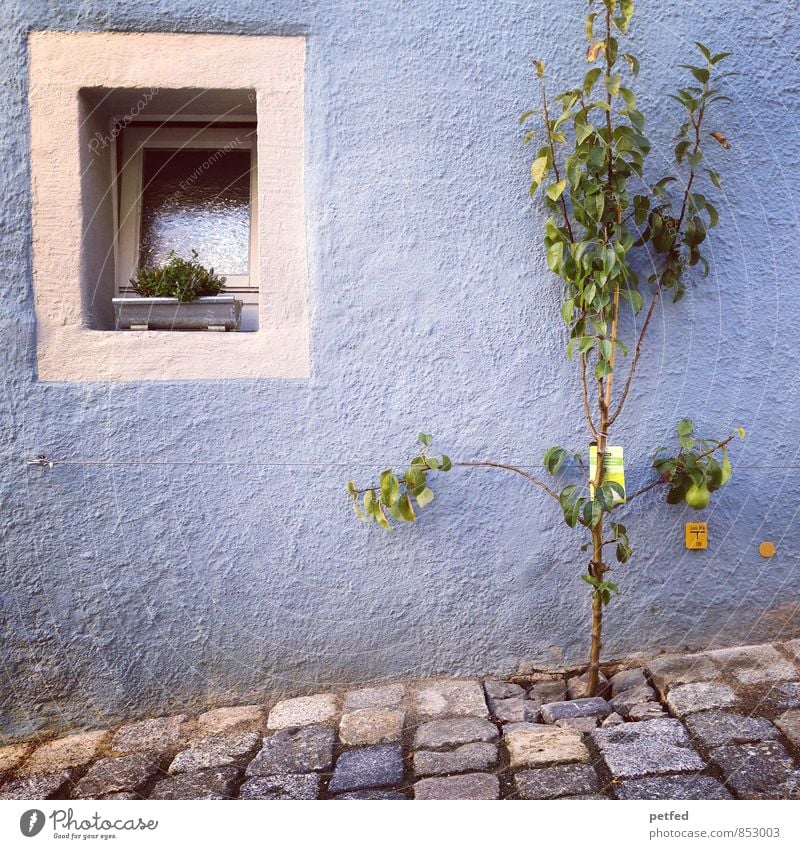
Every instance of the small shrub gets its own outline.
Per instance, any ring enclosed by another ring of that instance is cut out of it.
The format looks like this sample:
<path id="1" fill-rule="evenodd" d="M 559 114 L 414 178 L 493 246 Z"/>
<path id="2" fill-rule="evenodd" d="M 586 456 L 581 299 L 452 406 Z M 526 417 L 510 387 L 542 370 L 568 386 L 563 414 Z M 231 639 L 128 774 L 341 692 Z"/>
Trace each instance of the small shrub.
<path id="1" fill-rule="evenodd" d="M 170 251 L 167 260 L 163 265 L 150 268 L 138 268 L 130 282 L 135 292 L 142 297 L 173 297 L 182 302 L 191 302 L 199 297 L 217 295 L 224 291 L 226 278 L 215 274 L 213 268 L 207 269 L 198 262 L 198 254 L 193 249 L 191 259 L 187 260 Z"/>

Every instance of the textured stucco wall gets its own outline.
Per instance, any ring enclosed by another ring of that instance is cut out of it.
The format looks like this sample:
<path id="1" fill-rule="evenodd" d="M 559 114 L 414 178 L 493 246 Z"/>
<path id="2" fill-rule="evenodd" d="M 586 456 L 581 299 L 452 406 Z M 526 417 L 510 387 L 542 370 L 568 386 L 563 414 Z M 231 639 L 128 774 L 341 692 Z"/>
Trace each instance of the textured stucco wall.
<path id="1" fill-rule="evenodd" d="M 437 500 L 417 526 L 388 535 L 353 521 L 342 483 L 405 457 L 419 427 L 435 433 L 438 448 L 460 458 L 490 457 L 534 466 L 547 444 L 582 444 L 574 371 L 565 361 L 556 285 L 540 254 L 542 208 L 526 196 L 530 150 L 522 149 L 515 118 L 535 97 L 529 57 L 545 58 L 557 85 L 584 73 L 581 0 L 386 2 L 266 0 L 134 0 L 130 2 L 5 2 L 1 60 L 11 83 L 2 89 L 2 229 L 0 504 L 4 664 L 2 730 L 7 735 L 207 702 L 256 698 L 271 691 L 307 692 L 319 684 L 427 673 L 511 672 L 523 665 L 580 661 L 584 655 L 589 592 L 578 579 L 577 544 L 539 492 L 513 476 L 483 471 L 454 474 L 439 484 Z M 37 384 L 31 275 L 26 42 L 29 29 L 135 30 L 307 35 L 305 191 L 311 321 L 312 376 L 309 380 Z M 798 55 L 797 2 L 778 0 L 753 7 L 729 0 L 643 1 L 633 31 L 643 69 L 637 86 L 654 146 L 653 164 L 669 163 L 677 107 L 666 98 L 696 37 L 735 54 L 734 98 L 720 123 L 733 145 L 719 165 L 725 176 L 720 229 L 710 241 L 714 272 L 679 304 L 658 311 L 643 369 L 617 440 L 625 446 L 631 485 L 645 482 L 651 449 L 671 438 L 676 420 L 687 413 L 715 434 L 742 424 L 750 438 L 735 450 L 736 476 L 710 509 L 711 549 L 687 555 L 682 548 L 683 521 L 697 518 L 647 495 L 633 505 L 628 521 L 637 554 L 618 575 L 624 594 L 609 610 L 605 656 L 769 638 L 799 631 L 797 579 L 798 407 L 797 350 Z M 55 457 L 197 461 L 197 465 L 25 467 L 25 459 L 42 451 Z M 778 543 L 778 556 L 765 562 L 754 549 L 767 536 Z"/>

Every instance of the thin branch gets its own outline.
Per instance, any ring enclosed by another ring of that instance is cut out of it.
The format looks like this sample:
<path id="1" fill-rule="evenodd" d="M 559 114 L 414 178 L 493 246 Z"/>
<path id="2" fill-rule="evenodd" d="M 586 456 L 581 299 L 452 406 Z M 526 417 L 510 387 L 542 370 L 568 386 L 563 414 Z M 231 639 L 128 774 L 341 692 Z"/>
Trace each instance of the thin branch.
<path id="1" fill-rule="evenodd" d="M 591 412 L 588 395 L 588 389 L 586 367 L 586 358 L 584 354 L 580 354 L 581 372 L 581 378 L 582 394 L 585 417 L 590 430 L 594 438 L 597 439 L 598 433 L 592 417 Z"/>
<path id="2" fill-rule="evenodd" d="M 546 131 L 551 154 L 553 170 L 557 182 L 561 180 L 556 160 L 555 150 L 550 127 L 548 103 L 544 81 L 542 77 L 541 82 L 541 88 Z M 568 212 L 564 193 L 562 192 L 560 199 L 565 225 L 571 242 L 575 241 Z"/>
<path id="3" fill-rule="evenodd" d="M 702 454 L 698 455 L 697 460 L 699 460 L 709 456 L 732 441 L 735 437 L 735 434 L 732 434 L 724 440 L 719 442 L 716 446 Z"/>
<path id="4" fill-rule="evenodd" d="M 461 462 L 454 462 L 452 466 L 467 467 L 488 467 L 504 469 L 519 474 L 543 490 L 553 498 L 558 501 L 560 500 L 559 495 L 544 483 L 528 473 L 517 467 L 510 465 L 489 461 L 465 461 Z"/>
<path id="5" fill-rule="evenodd" d="M 663 484 L 667 484 L 670 482 L 660 477 L 659 479 L 646 486 L 629 496 L 626 496 L 626 503 L 628 503 L 635 498 L 656 487 Z"/>
<path id="6" fill-rule="evenodd" d="M 655 291 L 637 342 L 629 373 L 622 393 L 616 408 L 609 421 L 609 425 L 612 425 L 620 414 L 627 398 L 636 370 L 641 353 L 645 336 L 653 316 L 655 308 L 659 298 L 661 290 L 660 282 L 656 287 Z"/>

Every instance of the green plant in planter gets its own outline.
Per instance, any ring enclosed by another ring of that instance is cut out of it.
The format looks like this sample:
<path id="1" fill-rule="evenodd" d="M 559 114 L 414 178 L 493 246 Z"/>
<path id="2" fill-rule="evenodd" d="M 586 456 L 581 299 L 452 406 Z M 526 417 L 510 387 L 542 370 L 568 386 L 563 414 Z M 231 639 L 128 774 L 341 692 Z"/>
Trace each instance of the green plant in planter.
<path id="1" fill-rule="evenodd" d="M 541 93 L 541 107 L 522 114 L 521 124 L 537 116 L 543 127 L 525 133 L 524 142 L 542 139 L 532 163 L 530 194 L 542 190 L 549 214 L 543 244 L 549 269 L 561 280 L 561 316 L 567 327 L 566 356 L 577 364 L 590 457 L 555 446 L 544 452 L 543 465 L 558 482 L 570 474 L 577 482 L 550 485 L 518 467 L 491 461 L 453 462 L 449 457 L 430 455 L 431 435 L 419 434 L 421 449 L 404 471 L 384 470 L 377 484 L 359 489 L 352 480 L 347 486 L 357 517 L 391 530 L 393 522 L 415 522 L 416 510 L 432 502 L 431 476 L 458 467 L 494 467 L 521 475 L 557 502 L 567 525 L 580 531 L 587 537 L 581 548 L 590 554 L 583 579 L 592 589 L 592 614 L 588 685 L 591 694 L 597 691 L 601 645 L 603 609 L 619 589 L 610 579 L 609 547 L 618 564 L 627 564 L 633 554 L 627 528 L 616 518 L 628 503 L 651 489 L 665 487 L 667 503 L 683 502 L 699 510 L 708 505 L 711 494 L 727 483 L 732 471 L 727 449 L 734 435 L 721 439 L 699 439 L 689 418 L 677 425 L 678 452 L 659 447 L 652 462 L 657 477 L 637 492 L 627 494 L 615 467 L 621 456 L 611 443 L 611 433 L 625 407 L 656 306 L 669 293 L 676 302 L 684 295 L 696 269 L 708 274 L 708 263 L 701 250 L 709 230 L 718 224 L 718 212 L 705 193 L 720 187 L 720 177 L 706 162 L 707 145 L 716 151 L 730 147 L 725 137 L 710 120 L 716 104 L 729 99 L 718 87 L 727 75 L 718 68 L 729 53 L 714 53 L 698 42 L 699 64 L 684 66 L 689 82 L 670 97 L 679 104 L 684 116 L 676 137 L 674 172 L 649 183 L 644 172 L 650 144 L 644 133 L 645 120 L 630 84 L 640 68 L 636 56 L 622 52 L 619 41 L 627 32 L 634 9 L 633 0 L 602 0 L 586 19 L 588 70 L 579 85 L 548 98 L 544 63 L 534 62 Z M 649 304 L 641 321 L 631 321 L 635 331 L 628 345 L 621 336 L 619 319 L 624 310 L 638 317 L 647 297 Z M 630 358 L 625 377 L 614 387 L 617 355 Z M 643 282 L 636 271 L 643 265 L 652 271 Z"/>
<path id="2" fill-rule="evenodd" d="M 207 269 L 198 262 L 198 254 L 194 249 L 190 260 L 183 259 L 171 249 L 165 263 L 160 266 L 145 268 L 138 268 L 130 282 L 135 292 L 143 297 L 172 297 L 183 303 L 191 302 L 200 297 L 217 295 L 224 291 L 226 278 L 215 274 L 213 268 Z"/>

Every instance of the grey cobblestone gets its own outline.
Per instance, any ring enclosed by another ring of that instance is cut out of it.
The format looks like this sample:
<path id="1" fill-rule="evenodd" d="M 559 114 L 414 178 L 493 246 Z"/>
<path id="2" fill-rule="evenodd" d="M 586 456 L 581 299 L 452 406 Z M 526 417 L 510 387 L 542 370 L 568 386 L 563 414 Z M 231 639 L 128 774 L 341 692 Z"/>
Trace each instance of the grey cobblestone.
<path id="1" fill-rule="evenodd" d="M 716 779 L 703 775 L 670 775 L 651 778 L 628 780 L 613 785 L 614 792 L 619 800 L 698 800 L 702 799 L 719 800 L 732 798 L 727 789 Z"/>
<path id="2" fill-rule="evenodd" d="M 592 766 L 585 764 L 568 764 L 523 771 L 516 774 L 514 779 L 518 796 L 522 799 L 533 800 L 552 799 L 567 796 L 574 796 L 594 793 L 599 790 L 598 778 Z"/>
<path id="3" fill-rule="evenodd" d="M 148 719 L 128 724 L 119 729 L 111 741 L 111 748 L 117 752 L 128 753 L 151 751 L 165 751 L 179 744 L 188 736 L 188 716 L 184 714 L 178 715 Z"/>
<path id="4" fill-rule="evenodd" d="M 402 703 L 405 695 L 405 687 L 401 684 L 390 684 L 363 688 L 356 690 L 350 691 L 345 694 L 343 710 L 346 712 L 366 708 L 397 707 Z"/>
<path id="5" fill-rule="evenodd" d="M 384 708 L 363 708 L 343 715 L 339 726 L 339 737 L 342 744 L 352 746 L 399 742 L 401 738 L 405 717 L 405 711 L 396 709 Z"/>
<path id="6" fill-rule="evenodd" d="M 498 736 L 498 731 L 495 725 L 486 720 L 466 718 L 454 719 L 433 720 L 422 725 L 416 731 L 413 744 L 415 749 L 441 749 L 473 742 L 490 742 L 496 740 Z"/>
<path id="7" fill-rule="evenodd" d="M 264 740 L 262 748 L 247 767 L 247 776 L 263 776 L 300 773 L 309 773 L 332 768 L 335 733 L 333 729 L 323 726 L 308 726 L 300 728 L 277 732 Z"/>
<path id="8" fill-rule="evenodd" d="M 733 679 L 743 684 L 753 684 L 767 682 L 797 680 L 798 668 L 783 656 L 775 647 L 769 644 L 724 649 L 707 652 L 708 656 L 716 663 L 725 679 Z"/>
<path id="9" fill-rule="evenodd" d="M 277 774 L 275 775 L 253 777 L 245 781 L 240 788 L 239 797 L 246 800 L 311 800 L 319 798 L 320 792 L 320 776 L 316 774 Z"/>
<path id="10" fill-rule="evenodd" d="M 776 741 L 768 741 L 760 743 L 724 746 L 711 750 L 710 756 L 712 761 L 721 771 L 728 786 L 732 788 L 739 797 L 747 799 L 800 799 L 800 772 L 796 769 L 792 760 L 781 743 Z"/>
<path id="11" fill-rule="evenodd" d="M 338 700 L 334 694 L 318 694 L 279 701 L 269 713 L 267 727 L 271 730 L 278 730 L 309 725 L 323 724 L 336 718 L 337 714 Z"/>
<path id="12" fill-rule="evenodd" d="M 738 699 L 733 689 L 726 684 L 707 682 L 698 682 L 678 686 L 671 690 L 666 699 L 667 704 L 672 712 L 678 716 L 682 717 L 694 712 L 713 709 L 730 707 L 736 704 Z"/>
<path id="13" fill-rule="evenodd" d="M 494 766 L 497 760 L 497 747 L 490 743 L 476 742 L 465 744 L 451 751 L 416 751 L 413 756 L 413 763 L 414 771 L 417 776 L 424 776 L 445 775 L 454 773 L 486 770 Z"/>
<path id="14" fill-rule="evenodd" d="M 540 715 L 540 708 L 535 702 L 521 698 L 509 698 L 505 699 L 489 699 L 489 706 L 492 716 L 499 722 L 523 722 L 528 721 L 533 722 L 537 721 Z"/>
<path id="15" fill-rule="evenodd" d="M 0 790 L 0 799 L 37 799 L 66 798 L 72 785 L 77 770 L 66 768 L 53 773 L 40 774 L 31 777 L 14 780 L 4 784 Z"/>
<path id="16" fill-rule="evenodd" d="M 403 781 L 403 759 L 402 750 L 399 745 L 379 745 L 371 747 L 346 751 L 339 756 L 329 787 L 331 794 L 355 790 L 399 786 Z"/>
<path id="17" fill-rule="evenodd" d="M 688 655 L 663 655 L 649 662 L 646 667 L 653 683 L 663 699 L 672 687 L 682 684 L 716 680 L 720 675 L 719 670 L 706 654 L 692 654 Z"/>
<path id="18" fill-rule="evenodd" d="M 562 701 L 567 698 L 566 682 L 561 679 L 536 682 L 532 685 L 528 692 L 528 696 L 531 701 L 540 706 L 547 703 Z"/>
<path id="19" fill-rule="evenodd" d="M 77 733 L 45 743 L 37 748 L 17 770 L 17 776 L 23 778 L 38 774 L 53 774 L 67 768 L 86 766 L 96 758 L 111 736 L 108 731 L 97 730 Z"/>
<path id="20" fill-rule="evenodd" d="M 581 698 L 568 701 L 555 702 L 543 705 L 541 710 L 542 718 L 545 722 L 551 724 L 561 719 L 570 719 L 582 717 L 597 717 L 601 719 L 607 716 L 612 712 L 612 708 L 607 701 L 599 697 Z"/>
<path id="21" fill-rule="evenodd" d="M 647 686 L 647 681 L 644 672 L 640 667 L 636 669 L 631 669 L 623 670 L 611 677 L 610 682 L 612 695 L 615 696 L 627 690 L 642 686 Z"/>
<path id="22" fill-rule="evenodd" d="M 224 767 L 219 769 L 205 769 L 182 773 L 157 782 L 149 798 L 159 800 L 181 799 L 190 800 L 215 800 L 228 799 L 233 797 L 236 785 L 241 775 L 241 771 L 234 767 Z"/>
<path id="23" fill-rule="evenodd" d="M 676 719 L 658 719 L 643 723 L 628 723 L 624 725 L 596 730 L 592 736 L 612 775 L 616 778 L 634 778 L 663 773 L 696 772 L 704 769 L 705 764 L 691 745 L 688 735 L 682 725 Z"/>
<path id="24" fill-rule="evenodd" d="M 481 718 L 488 716 L 488 710 L 482 685 L 477 681 L 449 680 L 421 682 L 417 687 L 415 694 L 415 707 L 418 715 L 428 717 L 461 716 L 473 716 Z"/>
<path id="25" fill-rule="evenodd" d="M 201 714 L 197 719 L 196 733 L 201 736 L 237 731 L 263 731 L 267 715 L 266 707 L 257 705 L 218 708 Z"/>
<path id="26" fill-rule="evenodd" d="M 95 762 L 76 786 L 73 794 L 74 798 L 93 798 L 122 791 L 137 791 L 160 773 L 160 756 L 153 753 L 139 753 L 115 758 L 105 758 Z"/>
<path id="27" fill-rule="evenodd" d="M 526 694 L 525 690 L 521 685 L 514 683 L 495 680 L 488 680 L 484 682 L 484 688 L 488 699 L 501 700 L 512 698 L 525 698 Z"/>
<path id="28" fill-rule="evenodd" d="M 193 742 L 191 747 L 177 754 L 167 770 L 170 774 L 234 766 L 242 766 L 255 754 L 260 742 L 260 735 L 254 732 L 233 732 L 199 739 Z"/>
<path id="29" fill-rule="evenodd" d="M 420 800 L 495 800 L 499 798 L 500 788 L 498 779 L 495 775 L 483 773 L 468 774 L 444 778 L 430 778 L 417 781 L 414 787 L 414 798 Z"/>
<path id="30" fill-rule="evenodd" d="M 732 743 L 748 743 L 774 739 L 780 736 L 777 728 L 766 719 L 718 710 L 712 710 L 693 714 L 687 717 L 686 725 L 690 733 L 700 744 L 709 749 L 715 747 Z"/>

